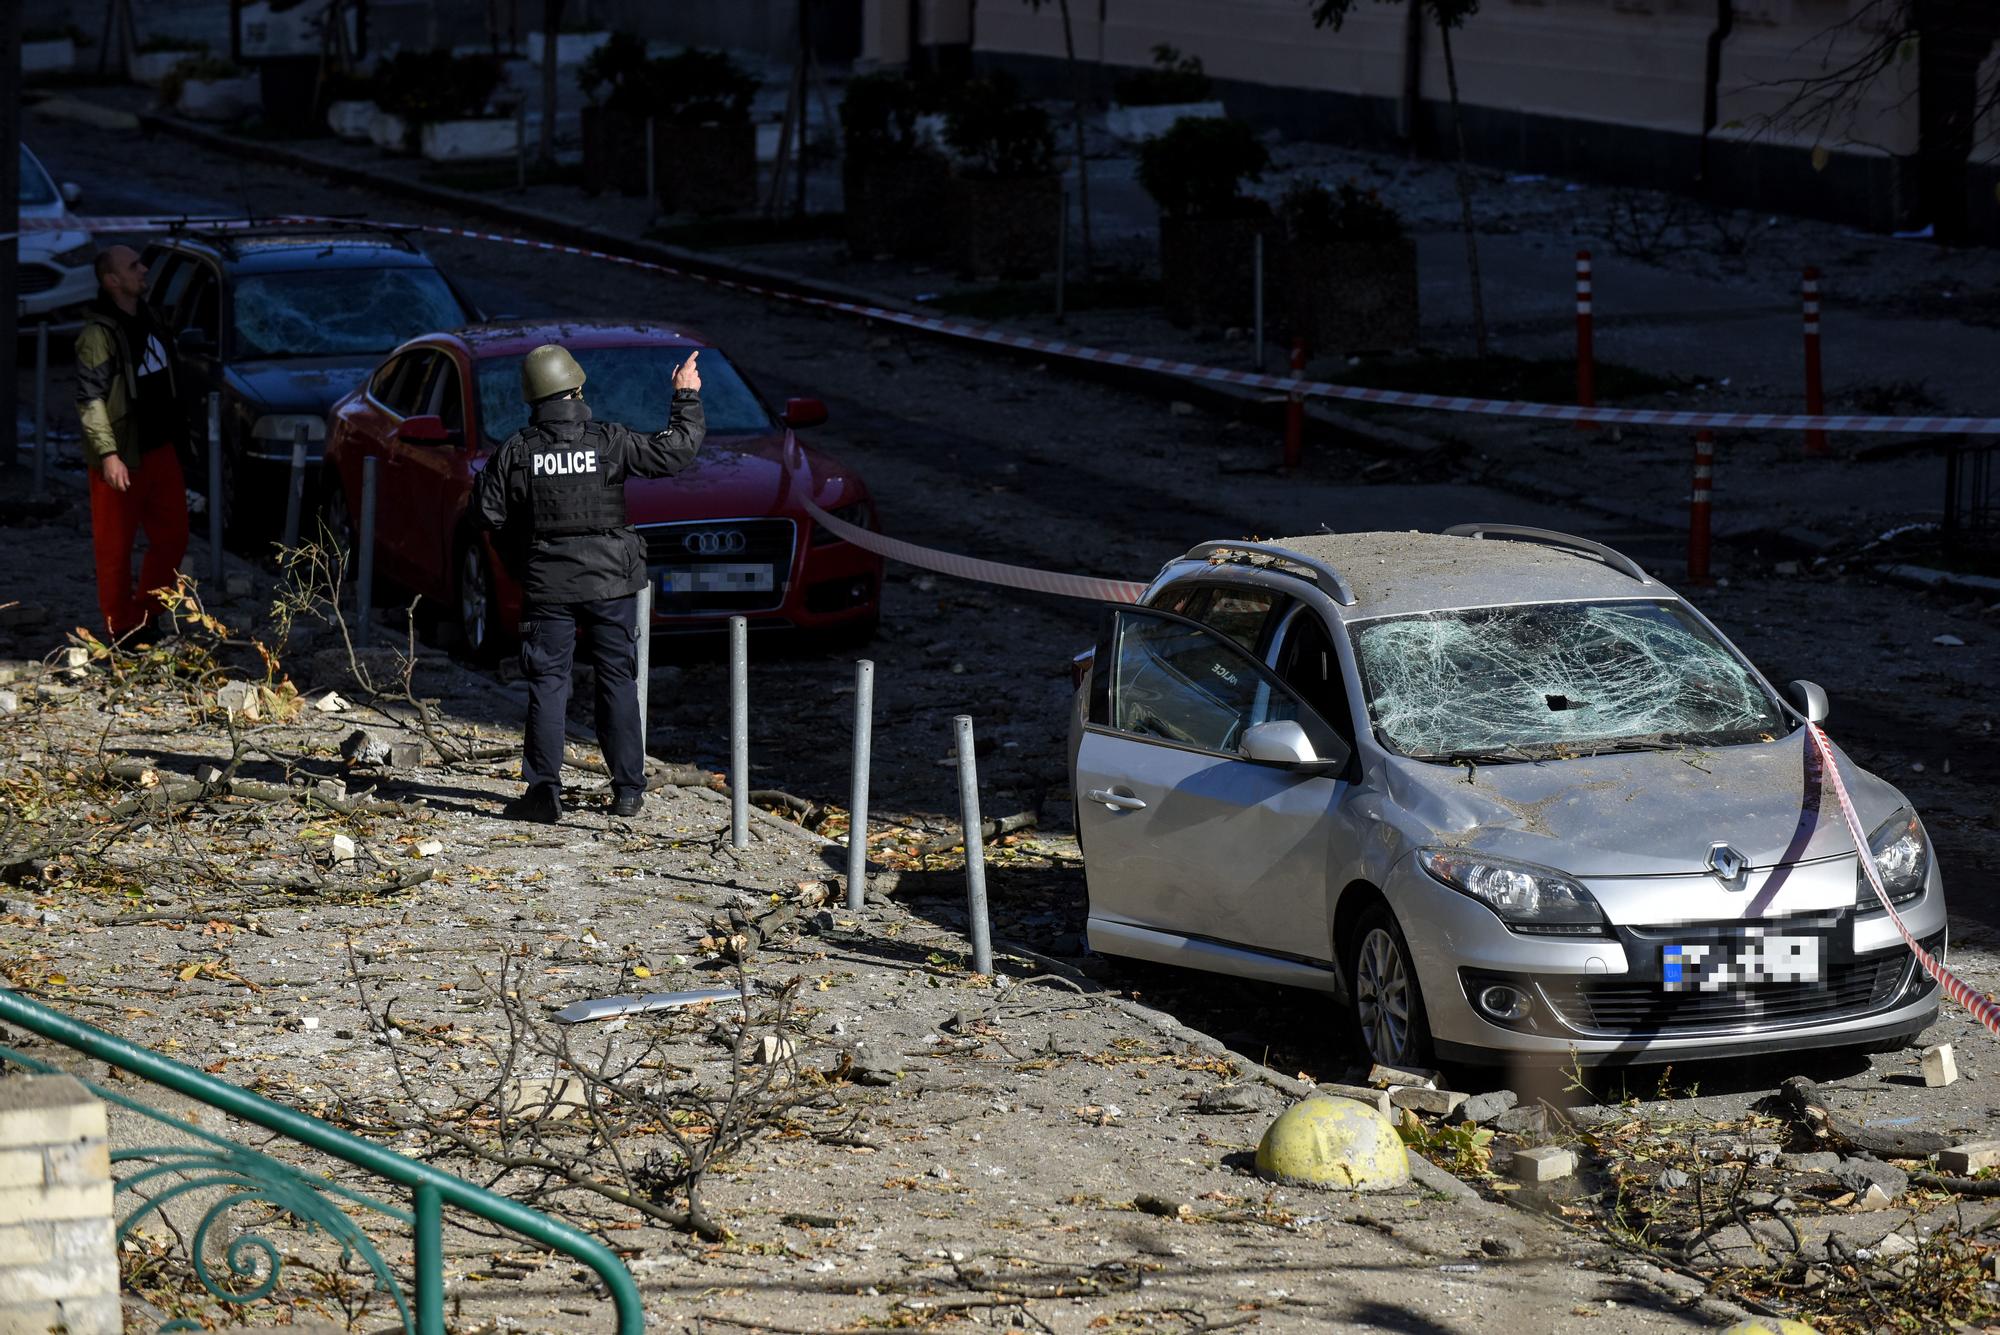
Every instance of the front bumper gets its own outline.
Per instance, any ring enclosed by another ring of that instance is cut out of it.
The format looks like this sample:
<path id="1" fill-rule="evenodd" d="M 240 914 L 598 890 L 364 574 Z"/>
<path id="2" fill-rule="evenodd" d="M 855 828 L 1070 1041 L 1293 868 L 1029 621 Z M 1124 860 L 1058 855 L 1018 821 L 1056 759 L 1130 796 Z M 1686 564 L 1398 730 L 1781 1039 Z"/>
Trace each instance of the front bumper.
<path id="1" fill-rule="evenodd" d="M 1780 921 L 1789 925 L 1820 924 L 1829 933 L 1824 985 L 1762 983 L 1724 994 L 1666 994 L 1661 983 L 1661 945 L 1753 925 L 1727 919 L 1652 928 L 1616 928 L 1614 938 L 1530 937 L 1512 932 L 1486 906 L 1437 882 L 1406 860 L 1391 879 L 1391 899 L 1408 940 L 1438 1054 L 1452 1060 L 1487 1061 L 1496 1055 L 1593 1062 L 1656 1062 L 1808 1048 L 1869 1044 L 1916 1034 L 1937 1018 L 1940 990 L 1921 970 L 1883 912 L 1857 915 L 1852 908 L 1800 914 Z M 1934 866 L 1925 895 L 1899 909 L 1914 935 L 1941 958 L 1948 931 L 1943 894 Z M 1529 1015 L 1517 1022 L 1496 1022 L 1473 1004 L 1478 991 L 1495 981 L 1515 987 L 1529 997 Z"/>
<path id="2" fill-rule="evenodd" d="M 74 268 L 67 268 L 43 257 L 23 256 L 17 272 L 19 310 L 23 317 L 31 319 L 49 315 L 88 302 L 95 296 L 97 284 L 93 269 L 89 264 Z"/>
<path id="3" fill-rule="evenodd" d="M 743 615 L 753 627 L 831 630 L 873 621 L 879 616 L 883 559 L 847 542 L 810 544 L 811 525 L 791 518 L 679 522 L 638 525 L 647 542 L 649 572 L 655 583 L 653 627 L 656 634 L 711 632 L 725 628 L 732 616 Z M 772 588 L 733 594 L 724 591 L 672 594 L 660 583 L 667 569 L 770 564 L 783 573 Z M 686 535 L 719 532 L 746 534 L 741 549 L 712 555 L 689 550 L 681 541 Z"/>

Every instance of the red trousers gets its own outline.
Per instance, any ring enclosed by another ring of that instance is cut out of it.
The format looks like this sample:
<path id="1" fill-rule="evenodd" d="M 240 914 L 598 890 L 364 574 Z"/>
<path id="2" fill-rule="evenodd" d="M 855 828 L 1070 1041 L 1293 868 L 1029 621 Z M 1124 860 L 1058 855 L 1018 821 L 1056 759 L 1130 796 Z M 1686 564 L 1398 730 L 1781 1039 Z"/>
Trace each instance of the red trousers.
<path id="1" fill-rule="evenodd" d="M 174 448 L 164 447 L 145 452 L 136 464 L 128 464 L 130 487 L 122 493 L 112 488 L 94 468 L 90 475 L 93 538 L 100 608 L 108 631 L 115 638 L 137 629 L 166 604 L 158 594 L 175 588 L 177 568 L 187 548 L 189 529 L 185 484 Z M 135 592 L 132 569 L 132 553 L 136 535 L 143 530 L 148 542 Z"/>

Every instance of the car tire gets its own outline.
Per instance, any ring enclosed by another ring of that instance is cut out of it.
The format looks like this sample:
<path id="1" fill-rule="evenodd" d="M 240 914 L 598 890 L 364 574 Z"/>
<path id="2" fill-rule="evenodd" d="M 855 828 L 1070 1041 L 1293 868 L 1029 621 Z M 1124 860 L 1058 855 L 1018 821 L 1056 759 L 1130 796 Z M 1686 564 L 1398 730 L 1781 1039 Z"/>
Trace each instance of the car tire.
<path id="1" fill-rule="evenodd" d="M 1363 910 L 1344 944 L 1343 959 L 1350 999 L 1353 1030 L 1359 1049 L 1375 1062 L 1405 1069 L 1430 1065 L 1432 1050 L 1427 1014 L 1405 937 L 1388 906 L 1378 903 Z"/>
<path id="2" fill-rule="evenodd" d="M 497 657 L 499 641 L 494 574 L 484 543 L 473 537 L 460 543 L 454 561 L 451 605 L 441 623 L 449 638 L 450 648 L 462 658 L 476 664 L 490 663 Z"/>
<path id="3" fill-rule="evenodd" d="M 325 541 L 329 547 L 328 556 L 347 584 L 358 576 L 358 535 L 344 486 L 336 470 L 328 469 L 323 475 L 321 483 L 322 495 L 320 522 Z"/>

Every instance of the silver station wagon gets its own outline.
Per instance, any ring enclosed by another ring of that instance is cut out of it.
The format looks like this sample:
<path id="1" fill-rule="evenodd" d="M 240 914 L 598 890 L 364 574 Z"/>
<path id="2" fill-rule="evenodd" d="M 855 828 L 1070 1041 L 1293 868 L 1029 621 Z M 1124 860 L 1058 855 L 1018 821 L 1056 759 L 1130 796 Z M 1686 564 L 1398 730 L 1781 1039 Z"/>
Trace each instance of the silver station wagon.
<path id="1" fill-rule="evenodd" d="M 1346 1003 L 1360 1047 L 1385 1064 L 1519 1057 L 1645 1062 L 1841 1045 L 1901 1047 L 1937 1017 L 1938 997 L 1870 889 L 1805 725 L 1828 712 L 1820 687 L 1796 680 L 1781 694 L 1699 611 L 1618 552 L 1584 538 L 1506 525 L 1465 525 L 1443 534 L 1373 532 L 1202 544 L 1163 568 L 1136 606 L 1114 609 L 1082 669 L 1070 761 L 1089 892 L 1088 944 L 1103 952 L 1332 992 Z M 1942 955 L 1948 925 L 1941 882 L 1922 823 L 1895 787 L 1841 757 L 1840 766 L 1897 910 L 1927 949 Z"/>

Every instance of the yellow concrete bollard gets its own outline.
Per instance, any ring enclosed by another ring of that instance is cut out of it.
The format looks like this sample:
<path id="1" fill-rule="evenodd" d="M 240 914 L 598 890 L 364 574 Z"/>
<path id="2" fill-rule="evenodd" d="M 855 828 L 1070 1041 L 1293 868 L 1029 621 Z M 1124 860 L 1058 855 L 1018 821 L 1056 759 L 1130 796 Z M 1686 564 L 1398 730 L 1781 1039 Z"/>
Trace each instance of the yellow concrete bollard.
<path id="1" fill-rule="evenodd" d="M 1720 1335 L 1817 1335 L 1815 1328 L 1803 1322 L 1788 1318 L 1772 1317 L 1756 1317 L 1733 1324 L 1722 1331 Z"/>
<path id="2" fill-rule="evenodd" d="M 1392 1124 L 1373 1107 L 1348 1099 L 1314 1095 L 1283 1112 L 1266 1131 L 1255 1154 L 1258 1175 L 1292 1185 L 1367 1191 L 1394 1189 L 1410 1183 L 1409 1155 Z"/>

